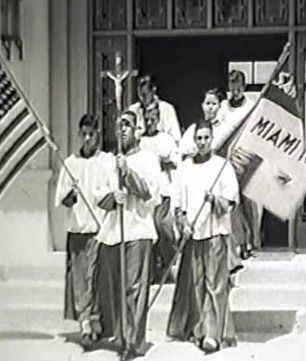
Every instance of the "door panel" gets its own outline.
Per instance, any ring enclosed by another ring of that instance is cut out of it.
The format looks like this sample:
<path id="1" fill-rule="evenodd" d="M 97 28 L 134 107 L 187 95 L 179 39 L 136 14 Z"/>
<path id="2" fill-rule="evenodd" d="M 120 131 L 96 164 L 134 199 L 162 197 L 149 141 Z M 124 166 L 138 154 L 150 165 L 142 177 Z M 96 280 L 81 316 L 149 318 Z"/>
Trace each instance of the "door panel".
<path id="1" fill-rule="evenodd" d="M 105 37 L 101 37 L 97 38 L 94 44 L 94 86 L 95 90 L 94 95 L 94 112 L 99 116 L 100 128 L 102 131 L 102 148 L 107 151 L 115 149 L 116 145 L 115 129 L 116 119 L 116 101 L 113 81 L 107 78 L 101 78 L 101 70 L 114 70 L 115 62 L 115 55 L 117 51 L 120 51 L 123 56 L 123 67 L 126 68 L 126 37 L 122 36 L 109 36 Z M 126 83 L 123 83 L 124 89 L 124 96 L 126 99 Z"/>
<path id="2" fill-rule="evenodd" d="M 297 36 L 297 42 L 298 50 L 297 48 L 296 71 L 296 75 L 298 91 L 298 100 L 301 112 L 302 119 L 304 119 L 304 130 L 305 128 L 305 72 L 306 50 L 306 33 L 298 33 Z M 300 209 L 297 213 L 296 218 L 294 221 L 294 225 L 296 236 L 294 240 L 296 248 L 306 248 L 306 197 Z"/>

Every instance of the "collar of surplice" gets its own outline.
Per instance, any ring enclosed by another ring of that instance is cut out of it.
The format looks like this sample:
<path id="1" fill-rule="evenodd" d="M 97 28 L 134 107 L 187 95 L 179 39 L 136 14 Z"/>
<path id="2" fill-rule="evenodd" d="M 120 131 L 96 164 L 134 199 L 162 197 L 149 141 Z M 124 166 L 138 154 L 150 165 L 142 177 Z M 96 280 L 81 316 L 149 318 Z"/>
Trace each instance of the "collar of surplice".
<path id="1" fill-rule="evenodd" d="M 210 154 L 207 154 L 204 156 L 203 157 L 198 154 L 196 154 L 193 158 L 193 163 L 196 164 L 201 164 L 206 162 L 210 160 L 212 155 L 212 152 L 208 153 Z"/>
<path id="2" fill-rule="evenodd" d="M 79 151 L 78 157 L 88 159 L 92 157 L 93 157 L 97 156 L 100 152 L 99 148 L 94 148 L 89 154 L 85 155 L 83 148 L 83 146 Z"/>
<path id="3" fill-rule="evenodd" d="M 243 94 L 243 97 L 237 100 L 233 99 L 234 98 L 229 99 L 229 105 L 233 108 L 237 108 L 242 106 L 245 103 L 246 99 L 246 98 Z"/>

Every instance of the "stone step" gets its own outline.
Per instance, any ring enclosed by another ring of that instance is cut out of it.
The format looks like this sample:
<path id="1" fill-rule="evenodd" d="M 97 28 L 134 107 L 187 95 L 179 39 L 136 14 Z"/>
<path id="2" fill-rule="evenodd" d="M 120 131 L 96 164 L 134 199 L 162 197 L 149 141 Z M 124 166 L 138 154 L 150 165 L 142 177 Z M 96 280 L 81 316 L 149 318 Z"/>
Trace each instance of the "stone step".
<path id="1" fill-rule="evenodd" d="M 233 311 L 279 310 L 297 310 L 305 307 L 306 303 L 306 286 L 289 285 L 285 284 L 281 285 L 269 285 L 245 284 L 232 289 L 230 297 L 231 306 Z M 40 306 L 52 304 L 62 307 L 64 300 L 64 280 L 60 281 L 29 281 L 12 281 L 0 282 L 0 308 L 5 308 L 6 305 L 13 305 L 16 307 L 19 305 L 40 305 Z M 174 289 L 174 284 L 164 285 L 155 303 L 163 307 L 171 307 Z M 158 286 L 152 286 L 150 296 L 153 297 Z"/>
<path id="2" fill-rule="evenodd" d="M 297 310 L 306 308 L 306 286 L 270 285 L 256 285 L 252 284 L 236 287 L 232 290 L 230 296 L 231 307 L 233 311 L 279 310 Z M 39 305 L 43 308 L 43 305 L 53 304 L 62 307 L 64 300 L 64 281 L 22 281 L 12 281 L 0 282 L 0 308 L 4 308 L 8 305 L 18 307 L 18 305 Z M 163 285 L 162 291 L 155 302 L 161 307 L 171 307 L 175 285 L 173 284 Z M 157 286 L 152 286 L 150 293 L 151 298 L 154 296 Z"/>
<path id="3" fill-rule="evenodd" d="M 234 323 L 236 332 L 240 334 L 276 334 L 284 334 L 292 331 L 295 320 L 296 311 L 292 310 L 264 311 L 261 311 L 234 311 L 233 314 Z M 170 311 L 168 308 L 156 308 L 151 310 L 149 314 L 147 327 L 150 332 L 159 332 L 165 335 Z"/>
<path id="4" fill-rule="evenodd" d="M 65 268 L 66 252 L 56 252 L 46 258 L 41 262 L 42 266 L 34 265 L 35 266 L 23 265 L 0 265 L 0 281 L 16 280 L 35 281 L 60 281 L 64 279 L 65 273 Z"/>
<path id="5" fill-rule="evenodd" d="M 79 329 L 77 322 L 63 320 L 63 308 L 57 304 L 33 305 L 35 304 L 25 304 L 23 305 L 13 305 L 0 308 L 0 332 L 9 330 L 20 331 L 42 332 L 54 335 L 75 332 Z M 252 311 L 233 311 L 235 327 L 238 333 L 249 334 L 250 340 L 253 340 L 256 334 L 283 334 L 291 331 L 295 320 L 295 310 L 256 310 Z M 165 304 L 156 303 L 150 311 L 148 317 L 147 329 L 149 333 L 162 337 L 166 335 L 166 328 L 171 307 L 171 303 Z"/>
<path id="6" fill-rule="evenodd" d="M 63 319 L 63 309 L 53 305 L 48 305 L 43 307 L 30 305 L 26 305 L 18 308 L 11 307 L 4 310 L 0 309 L 0 333 L 11 331 L 18 332 L 35 332 L 47 334 L 52 336 L 70 334 L 79 330 L 79 326 L 77 322 Z M 233 313 L 235 328 L 240 339 L 254 341 L 258 335 L 279 335 L 288 333 L 292 330 L 295 319 L 295 312 L 291 311 L 269 311 L 237 312 Z M 150 310 L 148 317 L 147 330 L 149 334 L 154 335 L 154 339 L 166 337 L 166 330 L 170 308 L 163 308 L 155 307 Z"/>
<path id="7" fill-rule="evenodd" d="M 257 307 L 249 308 L 244 305 L 237 303 L 231 306 L 233 313 L 236 331 L 240 333 L 269 333 L 278 334 L 291 332 L 297 310 L 301 308 L 295 305 L 287 306 L 286 304 L 273 307 L 272 306 L 268 307 L 262 301 L 259 294 L 260 305 Z M 149 313 L 148 320 L 148 329 L 152 331 L 157 329 L 161 332 L 165 334 L 169 315 L 171 309 L 171 305 L 174 289 L 174 285 L 165 285 L 163 289 Z M 241 303 L 246 301 L 247 294 L 244 289 L 242 295 L 239 295 L 239 301 Z M 153 285 L 151 292 L 151 298 L 157 287 Z M 278 290 L 275 290 L 274 300 L 276 299 Z M 243 291 L 237 288 L 235 291 L 239 292 Z M 256 289 L 253 289 L 254 293 L 256 294 Z"/>
<path id="8" fill-rule="evenodd" d="M 46 305 L 50 304 L 59 305 L 64 305 L 64 281 L 49 281 L 31 281 L 15 280 L 11 281 L 0 282 L 0 307 L 7 305 L 15 305 L 15 306 L 27 304 L 30 305 Z"/>
<path id="9" fill-rule="evenodd" d="M 239 286 L 232 290 L 230 300 L 237 330 L 244 333 L 255 332 L 270 332 L 277 333 L 289 330 L 292 326 L 296 311 L 302 308 L 306 308 L 305 257 L 294 257 L 294 259 L 286 259 L 268 262 L 264 260 L 252 259 L 245 262 L 247 268 L 238 275 L 237 282 Z M 66 323 L 63 319 L 64 280 L 65 266 L 65 254 L 57 255 L 56 261 L 46 262 L 46 267 L 1 267 L 0 272 L 0 278 L 5 281 L 0 282 L 0 329 L 26 329 L 30 327 L 37 331 L 46 330 L 56 330 L 65 328 Z M 149 314 L 148 321 L 148 328 L 151 333 L 165 333 L 174 291 L 174 283 L 164 286 L 159 296 Z M 154 296 L 157 286 L 151 286 L 150 298 Z"/>
<path id="10" fill-rule="evenodd" d="M 230 295 L 231 309 L 234 311 L 278 310 L 297 310 L 306 308 L 306 286 L 302 287 L 285 285 L 281 286 L 261 285 L 246 285 L 233 288 Z M 163 286 L 162 291 L 155 302 L 162 307 L 164 305 L 168 307 L 172 300 L 175 286 L 172 284 Z M 151 298 L 153 295 L 157 287 L 152 285 L 151 290 Z"/>
<path id="11" fill-rule="evenodd" d="M 246 261 L 244 261 L 245 269 L 238 273 L 237 282 L 242 285 L 246 283 L 251 284 L 287 284 L 306 285 L 306 256 L 304 255 L 297 255 L 289 257 L 280 254 L 270 253 L 259 253 L 256 257 Z M 6 266 L 0 265 L 0 281 L 15 280 L 50 281 L 63 281 L 65 274 L 65 262 L 66 256 L 65 252 L 57 252 L 45 259 L 42 266 Z M 178 264 L 173 267 L 173 273 L 177 273 Z M 278 257 L 281 259 L 274 260 Z"/>
<path id="12" fill-rule="evenodd" d="M 236 310 L 275 309 L 281 309 L 285 307 L 295 309 L 306 308 L 306 284 L 290 282 L 279 282 L 275 284 L 271 282 L 263 283 L 255 283 L 255 277 L 241 274 L 242 279 L 237 277 L 238 287 L 234 288 L 231 293 L 232 307 Z M 15 304 L 32 303 L 37 304 L 52 303 L 63 304 L 64 288 L 64 275 L 61 279 L 45 280 L 11 279 L 8 281 L 0 282 L 0 306 L 4 304 Z M 174 288 L 173 284 L 164 286 L 162 291 L 158 298 L 158 302 L 164 304 L 171 303 Z M 155 292 L 157 286 L 151 286 L 151 297 Z M 249 279 L 254 277 L 254 283 Z M 247 269 L 246 273 L 250 272 Z M 303 277 L 300 277 L 301 282 Z M 248 281 L 245 280 L 248 276 Z"/>
<path id="13" fill-rule="evenodd" d="M 243 263 L 246 268 L 238 273 L 236 280 L 236 285 L 263 285 L 261 284 L 270 285 L 285 285 L 306 286 L 306 262 L 302 263 L 295 261 L 295 257 L 293 260 L 277 261 L 268 261 L 252 259 Z"/>
<path id="14" fill-rule="evenodd" d="M 243 311 L 233 311 L 233 315 L 234 323 L 236 331 L 240 334 L 272 334 L 276 335 L 285 334 L 291 332 L 294 326 L 296 318 L 297 311 L 289 309 L 288 310 L 284 309 L 285 310 L 265 310 Z"/>
<path id="15" fill-rule="evenodd" d="M 42 306 L 30 304 L 30 305 L 25 304 L 22 306 L 15 307 L 15 306 L 0 308 L 0 330 L 3 331 L 11 330 L 18 331 L 45 332 L 49 334 L 57 334 L 73 327 L 75 328 L 78 326 L 76 322 L 72 321 L 67 321 L 63 319 L 63 308 L 53 304 L 45 305 Z"/>
<path id="16" fill-rule="evenodd" d="M 260 287 L 257 285 L 248 285 L 235 288 L 231 291 L 230 298 L 231 309 L 234 311 L 246 311 L 263 310 L 267 311 L 272 310 L 297 310 L 306 308 L 306 286 L 287 286 L 289 285 L 280 286 L 264 285 Z"/>

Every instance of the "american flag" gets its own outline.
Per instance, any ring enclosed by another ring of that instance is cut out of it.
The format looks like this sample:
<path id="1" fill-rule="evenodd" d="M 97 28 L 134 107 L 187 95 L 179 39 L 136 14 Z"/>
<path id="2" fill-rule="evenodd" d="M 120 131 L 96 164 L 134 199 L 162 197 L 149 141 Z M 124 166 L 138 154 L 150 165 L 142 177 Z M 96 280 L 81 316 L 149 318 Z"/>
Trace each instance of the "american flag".
<path id="1" fill-rule="evenodd" d="M 5 68 L 0 62 L 0 198 L 15 178 L 33 156 L 47 144 L 46 140 L 42 131 L 41 125 L 31 110 L 29 104 L 21 93 L 15 81 Z"/>

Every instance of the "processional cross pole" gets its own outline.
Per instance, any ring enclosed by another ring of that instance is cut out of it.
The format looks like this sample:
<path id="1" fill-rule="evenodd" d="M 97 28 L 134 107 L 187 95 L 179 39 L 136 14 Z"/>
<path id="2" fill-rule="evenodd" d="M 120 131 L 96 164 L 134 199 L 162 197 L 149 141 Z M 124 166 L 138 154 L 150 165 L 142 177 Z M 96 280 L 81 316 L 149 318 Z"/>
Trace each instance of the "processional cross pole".
<path id="1" fill-rule="evenodd" d="M 120 52 L 116 52 L 115 59 L 115 71 L 101 71 L 101 78 L 108 78 L 113 81 L 115 88 L 116 107 L 117 131 L 117 153 L 122 155 L 122 147 L 121 128 L 120 119 L 123 108 L 122 103 L 123 87 L 123 83 L 128 77 L 132 76 L 134 77 L 138 75 L 138 70 L 123 70 L 123 59 Z M 123 346 L 122 359 L 124 359 L 129 347 L 126 335 L 127 312 L 126 291 L 126 266 L 125 249 L 124 226 L 124 212 L 123 203 L 119 205 L 120 238 L 120 268 L 121 290 L 121 312 L 120 329 Z M 123 177 L 120 168 L 118 171 L 119 185 L 119 189 L 123 190 Z"/>

